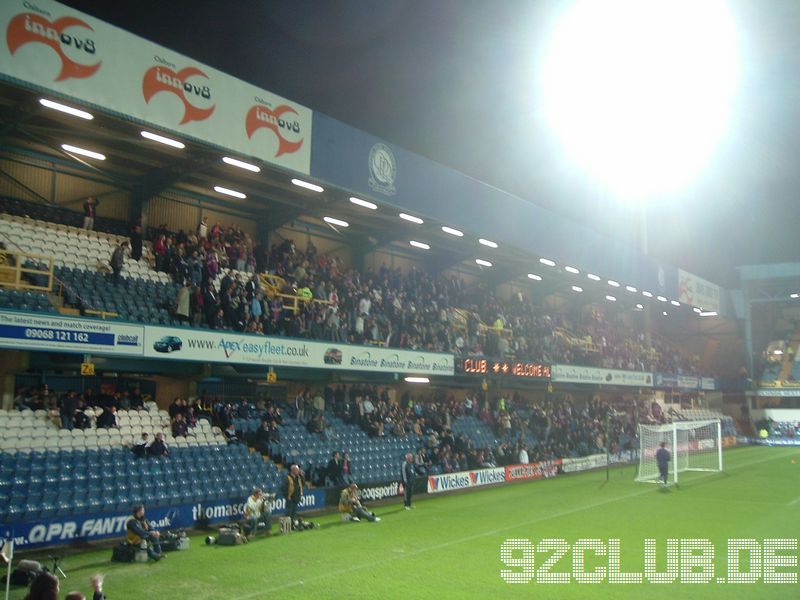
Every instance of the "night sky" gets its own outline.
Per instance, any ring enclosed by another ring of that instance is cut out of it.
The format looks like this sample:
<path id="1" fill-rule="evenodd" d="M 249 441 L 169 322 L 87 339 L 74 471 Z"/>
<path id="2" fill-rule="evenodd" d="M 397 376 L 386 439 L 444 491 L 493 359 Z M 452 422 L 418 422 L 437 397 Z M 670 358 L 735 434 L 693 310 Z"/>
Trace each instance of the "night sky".
<path id="1" fill-rule="evenodd" d="M 561 212 L 613 236 L 636 242 L 637 215 L 589 182 L 575 169 L 558 160 L 543 122 L 535 77 L 547 34 L 565 1 L 503 0 L 258 1 L 142 0 L 131 2 L 65 0 L 68 5 L 282 96 L 310 107 L 540 205 Z M 730 0 L 730 5 L 743 45 L 742 79 L 731 128 L 711 165 L 691 188 L 660 200 L 649 208 L 649 248 L 653 256 L 730 287 L 736 284 L 734 265 L 797 260 L 800 217 L 798 151 L 800 131 L 800 2 L 793 0 Z"/>

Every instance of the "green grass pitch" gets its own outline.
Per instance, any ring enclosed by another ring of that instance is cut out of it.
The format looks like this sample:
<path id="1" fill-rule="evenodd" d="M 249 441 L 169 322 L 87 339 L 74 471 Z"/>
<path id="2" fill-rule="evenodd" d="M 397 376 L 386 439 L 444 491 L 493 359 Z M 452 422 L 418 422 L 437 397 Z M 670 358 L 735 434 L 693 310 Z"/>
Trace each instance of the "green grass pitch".
<path id="1" fill-rule="evenodd" d="M 198 600 L 206 598 L 256 599 L 269 598 L 612 598 L 617 599 L 800 598 L 800 584 L 610 584 L 543 584 L 534 580 L 526 584 L 506 584 L 501 576 L 500 546 L 507 538 L 526 538 L 537 544 L 542 538 L 562 538 L 571 545 L 581 538 L 620 539 L 622 571 L 643 571 L 643 539 L 652 538 L 658 542 L 658 565 L 663 571 L 667 538 L 706 538 L 715 544 L 715 577 L 726 575 L 726 546 L 728 538 L 800 538 L 800 449 L 747 447 L 725 452 L 725 474 L 686 474 L 679 487 L 664 492 L 655 485 L 634 483 L 634 466 L 613 469 L 607 484 L 604 470 L 469 492 L 445 497 L 415 497 L 416 509 L 404 512 L 400 503 L 376 507 L 382 523 L 341 523 L 338 515 L 322 516 L 318 530 L 260 539 L 238 547 L 205 546 L 201 535 L 193 538 L 189 552 L 172 552 L 163 562 L 147 564 L 111 564 L 109 548 L 69 556 L 62 561 L 69 578 L 62 582 L 62 592 L 75 588 L 87 591 L 88 576 L 98 571 L 106 574 L 106 595 L 112 600 L 170 598 Z M 571 572 L 572 552 L 552 567 L 552 572 Z M 589 569 L 608 562 L 588 554 Z M 10 598 L 22 599 L 26 591 L 16 588 Z M 548 555 L 534 554 L 538 566 Z"/>

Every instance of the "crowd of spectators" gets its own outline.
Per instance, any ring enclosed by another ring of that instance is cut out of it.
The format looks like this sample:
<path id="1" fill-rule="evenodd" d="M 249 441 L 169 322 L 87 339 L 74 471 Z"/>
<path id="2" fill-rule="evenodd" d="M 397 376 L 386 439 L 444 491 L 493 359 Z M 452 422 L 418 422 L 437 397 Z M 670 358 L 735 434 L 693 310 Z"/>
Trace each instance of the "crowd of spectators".
<path id="1" fill-rule="evenodd" d="M 621 313 L 606 314 L 597 308 L 587 308 L 572 314 L 549 314 L 519 293 L 509 300 L 500 300 L 492 290 L 480 284 L 467 287 L 460 277 L 449 274 L 431 275 L 414 266 L 407 270 L 386 267 L 362 272 L 348 267 L 339 257 L 318 252 L 310 238 L 302 251 L 290 238 L 268 248 L 259 246 L 237 226 L 209 225 L 203 220 L 195 233 L 170 233 L 163 225 L 157 230 L 154 246 L 156 269 L 169 272 L 181 286 L 173 308 L 177 318 L 192 325 L 260 334 L 303 338 L 490 357 L 635 370 L 648 370 L 687 375 L 699 375 L 699 360 L 677 351 L 667 340 L 638 331 Z M 280 293 L 304 299 L 297 308 L 280 296 L 267 293 L 256 273 L 269 273 L 282 278 Z"/>

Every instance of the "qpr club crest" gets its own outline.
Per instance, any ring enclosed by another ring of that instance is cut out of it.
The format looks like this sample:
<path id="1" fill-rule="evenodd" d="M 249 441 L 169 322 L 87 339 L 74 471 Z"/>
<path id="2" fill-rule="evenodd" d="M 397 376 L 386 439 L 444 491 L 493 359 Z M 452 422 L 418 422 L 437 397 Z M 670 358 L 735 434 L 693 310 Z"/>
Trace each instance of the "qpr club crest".
<path id="1" fill-rule="evenodd" d="M 376 143 L 370 151 L 368 162 L 370 176 L 368 182 L 372 190 L 387 195 L 394 195 L 396 191 L 395 183 L 396 179 L 396 162 L 392 150 L 386 145 L 382 143 Z"/>

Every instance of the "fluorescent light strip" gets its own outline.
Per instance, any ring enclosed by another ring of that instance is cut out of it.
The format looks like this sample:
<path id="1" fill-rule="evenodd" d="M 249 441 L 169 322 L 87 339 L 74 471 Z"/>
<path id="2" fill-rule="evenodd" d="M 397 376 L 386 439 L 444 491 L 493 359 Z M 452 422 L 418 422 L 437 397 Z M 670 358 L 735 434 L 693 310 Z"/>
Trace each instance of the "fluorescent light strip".
<path id="1" fill-rule="evenodd" d="M 68 144 L 62 144 L 61 148 L 65 150 L 65 151 L 95 159 L 100 160 L 106 160 L 106 156 L 100 153 L 78 147 Z"/>
<path id="2" fill-rule="evenodd" d="M 475 259 L 476 264 L 486 267 L 492 267 L 493 265 L 491 262 L 483 259 Z"/>
<path id="3" fill-rule="evenodd" d="M 179 141 L 169 138 L 147 131 L 141 131 L 140 133 L 142 137 L 158 142 L 162 144 L 170 146 L 179 149 L 185 149 L 185 144 Z"/>
<path id="4" fill-rule="evenodd" d="M 257 166 L 228 156 L 222 158 L 222 161 L 230 165 L 234 166 L 257 173 L 261 172 L 261 168 Z"/>
<path id="5" fill-rule="evenodd" d="M 588 278 L 594 281 L 600 281 L 601 279 L 600 277 L 594 274 L 588 272 L 587 277 Z"/>
<path id="6" fill-rule="evenodd" d="M 553 261 L 549 259 L 545 258 L 540 258 L 539 261 L 542 264 L 547 265 L 545 266 L 555 267 L 556 263 Z"/>
<path id="7" fill-rule="evenodd" d="M 530 279 L 536 281 L 542 281 L 542 277 L 536 274 L 530 273 L 526 276 Z"/>
<path id="8" fill-rule="evenodd" d="M 414 247 L 425 250 L 430 250 L 430 246 L 428 244 L 421 242 L 413 240 L 412 239 L 409 243 L 409 244 Z"/>
<path id="9" fill-rule="evenodd" d="M 620 287 L 620 285 L 617 281 L 611 280 L 609 280 L 607 281 L 608 285 L 609 285 L 613 287 Z"/>
<path id="10" fill-rule="evenodd" d="M 571 287 L 572 291 L 579 292 L 583 292 L 583 288 L 579 287 L 581 286 L 576 286 L 574 285 Z"/>
<path id="11" fill-rule="evenodd" d="M 325 190 L 321 186 L 298 179 L 291 179 L 291 183 L 297 186 L 319 193 L 323 192 Z"/>
<path id="12" fill-rule="evenodd" d="M 573 274 L 578 274 L 581 272 L 576 268 L 571 266 L 567 266 L 563 268 L 566 270 L 564 271 L 566 271 Z"/>
<path id="13" fill-rule="evenodd" d="M 323 219 L 326 223 L 342 227 L 349 227 L 349 223 L 347 222 L 333 217 L 325 216 Z"/>
<path id="14" fill-rule="evenodd" d="M 459 237 L 463 237 L 464 233 L 459 230 L 446 226 L 442 226 L 441 228 L 443 232 L 447 233 L 451 235 Z"/>
<path id="15" fill-rule="evenodd" d="M 399 217 L 404 220 L 417 224 L 422 224 L 425 222 L 421 218 L 405 213 L 399 213 Z"/>
<path id="16" fill-rule="evenodd" d="M 643 310 L 643 308 L 644 308 L 642 304 L 636 304 L 636 308 L 639 310 Z"/>
<path id="17" fill-rule="evenodd" d="M 674 306 L 679 307 L 681 306 L 680 302 L 679 302 L 675 300 L 671 300 L 670 303 Z"/>
<path id="18" fill-rule="evenodd" d="M 701 313 L 703 312 L 701 308 L 695 307 L 692 310 L 696 313 L 700 314 Z"/>
<path id="19" fill-rule="evenodd" d="M 645 290 L 641 291 L 642 295 L 648 298 L 652 298 L 653 296 L 654 295 L 650 292 Z"/>
<path id="20" fill-rule="evenodd" d="M 699 316 L 703 317 L 707 317 L 718 316 L 718 313 L 715 311 L 704 311 L 699 313 Z"/>
<path id="21" fill-rule="evenodd" d="M 486 239 L 480 238 L 479 243 L 483 245 L 494 249 L 498 248 L 498 244 L 492 241 Z"/>
<path id="22" fill-rule="evenodd" d="M 659 295 L 658 297 L 657 295 L 657 300 L 661 302 L 667 302 L 667 298 Z"/>
<path id="23" fill-rule="evenodd" d="M 61 112 L 87 120 L 93 120 L 93 115 L 85 111 L 55 102 L 48 99 L 43 98 L 39 100 L 40 104 L 48 108 L 60 111 Z"/>
<path id="24" fill-rule="evenodd" d="M 241 199 L 246 199 L 247 196 L 243 193 L 227 188 L 220 186 L 215 186 L 213 189 L 217 192 L 223 194 L 232 196 Z"/>
<path id="25" fill-rule="evenodd" d="M 350 202 L 359 206 L 372 210 L 376 210 L 378 207 L 377 205 L 371 202 L 355 197 L 350 197 Z"/>
<path id="26" fill-rule="evenodd" d="M 426 384 L 430 382 L 429 378 L 425 377 L 413 377 L 409 376 L 404 379 L 407 383 L 424 383 Z"/>
<path id="27" fill-rule="evenodd" d="M 668 316 L 668 313 L 666 311 L 662 311 L 662 315 L 664 316 Z"/>
<path id="28" fill-rule="evenodd" d="M 616 297 L 610 295 L 606 295 L 605 298 L 609 301 L 614 302 L 617 300 Z"/>
<path id="29" fill-rule="evenodd" d="M 800 298 L 800 294 L 798 293 L 792 293 L 791 295 L 790 293 L 790 298 L 795 299 Z"/>
<path id="30" fill-rule="evenodd" d="M 636 293 L 638 289 L 633 286 L 627 285 L 625 289 L 629 292 L 634 293 Z"/>

